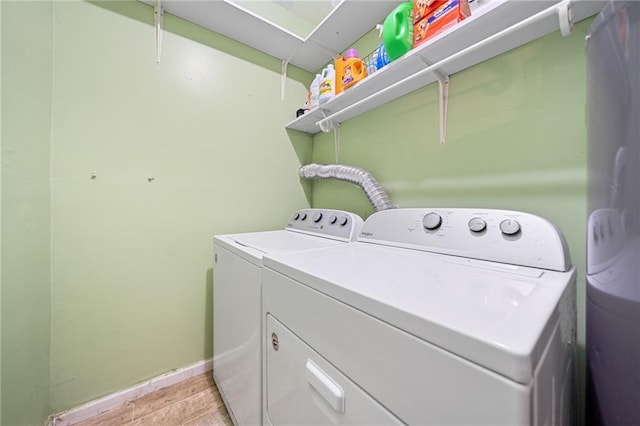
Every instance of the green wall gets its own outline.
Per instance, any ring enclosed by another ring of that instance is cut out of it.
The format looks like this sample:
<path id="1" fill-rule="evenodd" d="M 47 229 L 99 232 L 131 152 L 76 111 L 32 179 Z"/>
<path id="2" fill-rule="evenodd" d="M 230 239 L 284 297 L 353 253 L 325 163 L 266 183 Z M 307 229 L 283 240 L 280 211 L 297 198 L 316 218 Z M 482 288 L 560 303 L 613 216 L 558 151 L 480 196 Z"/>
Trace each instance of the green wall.
<path id="1" fill-rule="evenodd" d="M 212 357 L 212 241 L 214 234 L 280 228 L 292 210 L 309 205 L 309 187 L 297 179 L 297 168 L 311 159 L 311 136 L 298 134 L 292 140 L 281 124 L 291 120 L 306 95 L 305 85 L 311 74 L 289 67 L 286 102 L 280 100 L 280 61 L 167 14 L 161 64 L 155 64 L 153 8 L 140 2 L 6 2 L 2 2 L 2 295 L 2 425 L 43 424 L 47 414 L 64 410 L 171 370 Z"/>
<path id="2" fill-rule="evenodd" d="M 342 124 L 340 131 L 339 162 L 361 167 L 369 171 L 388 192 L 393 203 L 403 207 L 423 207 L 436 206 L 500 208 L 527 211 L 546 217 L 560 228 L 568 240 L 573 262 L 578 271 L 578 328 L 581 353 L 584 349 L 586 185 L 586 143 L 584 114 L 585 92 L 585 35 L 591 20 L 580 22 L 569 37 L 563 38 L 558 32 L 451 76 L 446 144 L 439 144 L 439 118 L 438 85 L 434 84 Z M 312 206 L 351 209 L 365 217 L 374 212 L 359 187 L 339 181 L 317 180 L 312 183 Z M 335 163 L 333 134 L 319 134 L 314 137 L 313 161 L 319 163 Z M 581 360 L 580 372 L 585 369 Z"/>
<path id="3" fill-rule="evenodd" d="M 2 263 L 2 237 L 1 239 L 2 231 L 2 157 L 2 103 L 1 99 L 2 87 L 2 42 L 2 8 L 0 4 L 0 425 L 2 422 L 2 394 L 1 390 L 2 376 L 2 331 Z"/>
<path id="4" fill-rule="evenodd" d="M 155 63 L 153 8 L 140 2 L 55 3 L 56 18 L 52 142 L 52 326 L 51 330 L 52 382 L 52 408 L 56 412 L 212 356 L 212 239 L 215 234 L 250 230 L 281 228 L 292 210 L 310 205 L 297 177 L 297 168 L 311 158 L 311 138 L 306 135 L 291 143 L 282 124 L 291 120 L 306 94 L 305 86 L 294 79 L 306 80 L 309 75 L 292 69 L 287 85 L 287 102 L 280 101 L 280 61 L 166 14 L 161 64 Z"/>
<path id="5" fill-rule="evenodd" d="M 2 10 L 2 174 L 2 246 L 1 269 L 2 275 L 1 318 L 1 363 L 2 425 L 41 425 L 50 411 L 50 251 L 50 144 L 52 65 L 53 3 L 37 2 L 20 3 L 3 1 L 0 6 Z"/>

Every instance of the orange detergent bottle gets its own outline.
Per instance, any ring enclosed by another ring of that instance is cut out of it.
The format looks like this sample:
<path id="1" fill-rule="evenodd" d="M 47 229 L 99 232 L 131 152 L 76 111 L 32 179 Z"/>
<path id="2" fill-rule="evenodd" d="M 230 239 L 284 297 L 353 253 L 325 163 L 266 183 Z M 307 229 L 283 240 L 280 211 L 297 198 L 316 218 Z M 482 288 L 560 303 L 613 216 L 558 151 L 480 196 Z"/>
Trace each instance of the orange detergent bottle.
<path id="1" fill-rule="evenodd" d="M 355 49 L 349 49 L 344 58 L 340 58 L 335 62 L 341 62 L 341 72 L 338 74 L 342 91 L 352 86 L 367 76 L 366 66 L 362 60 L 358 56 L 358 51 Z"/>

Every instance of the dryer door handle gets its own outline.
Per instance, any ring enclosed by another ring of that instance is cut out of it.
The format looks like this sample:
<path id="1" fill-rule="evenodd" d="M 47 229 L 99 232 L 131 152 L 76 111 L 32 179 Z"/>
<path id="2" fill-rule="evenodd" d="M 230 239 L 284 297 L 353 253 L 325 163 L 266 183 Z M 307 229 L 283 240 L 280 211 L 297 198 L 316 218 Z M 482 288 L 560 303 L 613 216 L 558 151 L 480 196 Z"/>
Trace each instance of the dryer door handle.
<path id="1" fill-rule="evenodd" d="M 345 399 L 344 390 L 327 374 L 322 370 L 311 360 L 307 360 L 306 365 L 305 376 L 310 385 L 326 400 L 333 409 L 343 414 L 345 410 Z"/>

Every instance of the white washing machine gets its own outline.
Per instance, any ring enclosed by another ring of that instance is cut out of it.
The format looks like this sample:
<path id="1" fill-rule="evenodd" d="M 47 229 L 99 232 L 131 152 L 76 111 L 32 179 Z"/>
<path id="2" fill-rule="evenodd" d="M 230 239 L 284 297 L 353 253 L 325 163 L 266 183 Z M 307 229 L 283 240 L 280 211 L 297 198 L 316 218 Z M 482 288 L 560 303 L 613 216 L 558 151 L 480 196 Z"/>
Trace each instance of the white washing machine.
<path id="1" fill-rule="evenodd" d="M 452 208 L 448 209 L 394 209 L 375 213 L 366 220 L 356 243 L 312 251 L 265 256 L 263 276 L 264 377 L 263 384 L 264 424 L 277 425 L 291 424 L 534 425 L 571 425 L 575 420 L 575 269 L 571 265 L 564 238 L 554 225 L 538 216 L 512 211 Z"/>
<path id="2" fill-rule="evenodd" d="M 213 376 L 230 415 L 236 425 L 254 425 L 262 423 L 261 370 L 261 276 L 263 255 L 316 249 L 343 245 L 356 239 L 364 220 L 352 213 L 326 209 L 304 209 L 294 213 L 283 230 L 221 235 L 214 237 L 213 330 Z"/>

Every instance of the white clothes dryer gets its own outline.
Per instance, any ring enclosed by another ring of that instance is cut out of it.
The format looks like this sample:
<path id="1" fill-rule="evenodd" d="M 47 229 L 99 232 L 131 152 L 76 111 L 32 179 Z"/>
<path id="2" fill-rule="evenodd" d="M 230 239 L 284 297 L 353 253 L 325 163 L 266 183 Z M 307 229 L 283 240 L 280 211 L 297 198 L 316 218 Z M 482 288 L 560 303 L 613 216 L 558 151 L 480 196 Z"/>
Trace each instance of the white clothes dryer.
<path id="1" fill-rule="evenodd" d="M 264 424 L 275 425 L 294 424 L 529 425 L 572 424 L 575 420 L 575 274 L 562 233 L 547 220 L 527 213 L 498 210 L 450 208 L 446 209 L 394 209 L 375 213 L 366 220 L 356 243 L 312 251 L 265 256 L 263 278 L 264 375 L 263 384 Z"/>
<path id="2" fill-rule="evenodd" d="M 352 213 L 327 209 L 304 209 L 294 213 L 283 230 L 220 235 L 214 237 L 213 332 L 213 376 L 230 415 L 236 425 L 255 425 L 262 423 L 261 384 L 261 282 L 262 260 L 264 255 L 317 249 L 342 245 L 354 240 L 358 235 L 363 222 L 362 218 Z"/>

